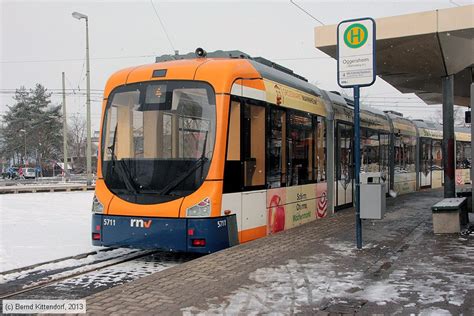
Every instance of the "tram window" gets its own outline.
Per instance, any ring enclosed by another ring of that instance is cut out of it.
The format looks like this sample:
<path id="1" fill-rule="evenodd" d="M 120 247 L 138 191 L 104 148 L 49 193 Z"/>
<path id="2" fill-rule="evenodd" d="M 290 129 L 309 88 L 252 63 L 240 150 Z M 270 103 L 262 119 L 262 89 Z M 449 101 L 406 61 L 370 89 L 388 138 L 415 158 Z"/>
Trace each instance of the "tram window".
<path id="1" fill-rule="evenodd" d="M 310 114 L 300 113 L 290 113 L 288 123 L 288 165 L 289 167 L 287 181 L 289 185 L 297 185 L 312 182 L 313 158 L 313 130 L 312 117 Z"/>
<path id="2" fill-rule="evenodd" d="M 395 173 L 399 172 L 402 164 L 401 162 L 402 160 L 402 153 L 403 155 L 402 147 L 401 136 L 397 135 L 395 135 L 394 138 L 394 159 Z"/>
<path id="3" fill-rule="evenodd" d="M 379 161 L 380 165 L 380 171 L 385 173 L 385 176 L 388 176 L 389 172 L 389 147 L 390 139 L 388 134 L 380 134 L 380 157 Z"/>
<path id="4" fill-rule="evenodd" d="M 267 184 L 267 188 L 276 188 L 285 186 L 286 182 L 286 114 L 284 110 L 272 108 L 269 114 L 269 134 L 267 140 L 268 163 Z"/>
<path id="5" fill-rule="evenodd" d="M 195 117 L 182 116 L 179 121 L 179 150 L 181 158 L 193 158 L 198 159 L 203 156 L 210 156 L 209 149 L 206 143 L 206 148 L 203 148 L 203 146 L 207 141 L 208 133 L 212 131 L 212 128 L 209 120 L 196 119 Z"/>
<path id="6" fill-rule="evenodd" d="M 244 106 L 244 121 L 242 122 L 243 130 L 243 152 L 244 174 L 244 184 L 246 187 L 263 186 L 265 185 L 265 107 L 246 103 Z"/>
<path id="7" fill-rule="evenodd" d="M 360 172 L 367 172 L 368 170 L 368 151 L 369 151 L 367 147 L 367 128 L 363 127 L 361 127 L 360 132 Z"/>
<path id="8" fill-rule="evenodd" d="M 463 147 L 461 142 L 457 141 L 456 144 L 456 169 L 461 169 L 461 166 L 463 158 L 463 152 L 462 147 Z"/>
<path id="9" fill-rule="evenodd" d="M 229 124 L 228 130 L 227 153 L 227 159 L 225 163 L 224 174 L 224 185 L 223 192 L 225 193 L 240 192 L 243 188 L 242 180 L 241 149 L 241 102 L 233 100 L 230 105 Z"/>
<path id="10" fill-rule="evenodd" d="M 158 131 L 160 136 L 161 135 L 162 135 L 162 139 L 163 145 L 162 143 L 161 153 L 159 153 L 159 157 L 164 158 L 172 158 L 172 115 L 168 113 L 163 113 L 162 118 L 162 120 L 158 119 L 158 125 L 162 122 L 161 126 L 161 130 Z"/>
<path id="11" fill-rule="evenodd" d="M 213 140 L 212 136 L 214 132 L 211 122 L 212 115 L 207 98 L 206 90 L 201 88 L 178 88 L 171 90 L 168 102 L 170 106 L 165 108 L 164 91 L 167 85 L 151 86 L 146 87 L 146 99 L 148 103 L 144 103 L 140 96 L 140 89 L 115 93 L 107 117 L 107 123 L 110 129 L 105 148 L 109 148 L 114 138 L 117 145 L 114 152 L 118 159 L 157 158 L 197 159 L 204 155 L 209 158 Z M 107 150 L 104 155 L 105 160 L 111 160 L 111 151 Z M 150 91 L 154 91 L 153 97 L 149 96 Z M 207 148 L 202 148 L 205 143 Z"/>
<path id="12" fill-rule="evenodd" d="M 368 146 L 369 150 L 368 157 L 369 172 L 376 172 L 380 171 L 380 143 L 379 136 L 378 132 L 377 132 L 373 130 L 369 130 L 368 133 L 368 142 L 369 142 Z"/>
<path id="13" fill-rule="evenodd" d="M 341 180 L 347 183 L 351 181 L 353 177 L 353 163 L 352 144 L 353 130 L 351 126 L 344 124 L 338 124 L 337 133 L 337 154 L 336 161 L 338 162 L 336 170 L 337 176 L 337 180 Z"/>
<path id="14" fill-rule="evenodd" d="M 325 122 L 323 117 L 318 116 L 315 120 L 316 129 L 314 127 L 315 134 L 316 132 L 315 139 L 315 148 L 314 152 L 315 162 L 314 161 L 315 169 L 314 178 L 317 182 L 321 182 L 326 180 L 326 127 Z"/>
<path id="15" fill-rule="evenodd" d="M 398 173 L 406 171 L 406 154 L 405 145 L 403 141 L 403 136 L 398 134 L 395 138 L 395 172 Z"/>
<path id="16" fill-rule="evenodd" d="M 463 142 L 457 141 L 456 144 L 456 168 L 459 169 L 469 169 L 470 167 L 471 161 L 471 144 L 467 142 Z"/>
<path id="17" fill-rule="evenodd" d="M 139 111 L 134 111 L 133 114 L 133 118 L 132 122 L 133 144 L 132 143 L 133 151 L 133 157 L 138 158 L 143 158 L 144 154 L 144 148 L 143 125 L 143 112 Z"/>
<path id="18" fill-rule="evenodd" d="M 471 143 L 467 142 L 465 142 L 464 145 L 464 151 L 463 168 L 469 169 L 470 167 L 471 169 Z"/>
<path id="19" fill-rule="evenodd" d="M 108 133 L 103 133 L 104 137 L 103 141 L 105 149 L 106 148 L 112 148 L 116 145 L 117 141 L 116 137 L 114 138 L 115 133 L 113 128 L 111 128 Z M 106 113 L 106 117 L 105 118 L 107 126 L 113 126 L 113 127 L 117 126 L 117 107 L 111 107 L 109 111 Z M 103 152 L 104 158 L 106 160 L 111 160 L 111 151 L 108 150 Z M 114 140 L 115 140 L 115 144 L 112 144 Z"/>
<path id="20" fill-rule="evenodd" d="M 212 89 L 209 85 L 198 82 L 174 81 L 156 83 L 136 83 L 120 87 L 113 91 L 106 108 L 106 119 L 103 129 L 104 141 L 102 146 L 103 168 L 103 175 L 109 189 L 126 200 L 142 204 L 151 204 L 170 200 L 193 193 L 206 178 L 209 168 L 215 140 L 215 97 Z"/>
<path id="21" fill-rule="evenodd" d="M 442 142 L 439 140 L 433 140 L 432 151 L 432 170 L 441 170 L 443 169 L 442 152 Z"/>
<path id="22" fill-rule="evenodd" d="M 404 137 L 406 153 L 406 159 L 407 157 L 406 164 L 407 162 L 406 168 L 407 172 L 415 172 L 415 168 L 416 150 L 416 137 L 414 136 L 408 136 Z"/>
<path id="23" fill-rule="evenodd" d="M 112 128 L 110 130 L 108 142 L 111 146 L 114 139 L 116 144 L 115 153 L 118 159 L 129 158 L 133 158 L 135 155 L 134 148 L 138 147 L 139 154 L 143 152 L 143 144 L 140 144 L 138 139 L 140 136 L 140 118 L 134 113 L 133 109 L 136 108 L 139 103 L 140 90 L 133 90 L 115 94 L 112 103 L 110 118 Z M 106 151 L 106 155 L 105 159 L 111 159 L 110 151 Z M 113 125 L 113 121 L 117 123 Z"/>
<path id="24" fill-rule="evenodd" d="M 431 169 L 432 162 L 431 161 L 431 139 L 427 138 L 420 138 L 420 171 L 427 176 Z"/>
<path id="25" fill-rule="evenodd" d="M 416 137 L 414 136 L 401 135 L 396 137 L 395 142 L 395 166 L 396 172 L 415 172 Z"/>
<path id="26" fill-rule="evenodd" d="M 230 113 L 228 139 L 227 156 L 227 160 L 235 160 L 240 161 L 240 106 L 240 102 L 233 101 L 231 102 Z"/>
<path id="27" fill-rule="evenodd" d="M 471 143 L 466 142 L 465 144 L 464 142 L 464 161 L 463 159 L 464 168 L 468 168 L 467 169 L 471 168 L 471 158 L 472 160 L 471 151 Z"/>

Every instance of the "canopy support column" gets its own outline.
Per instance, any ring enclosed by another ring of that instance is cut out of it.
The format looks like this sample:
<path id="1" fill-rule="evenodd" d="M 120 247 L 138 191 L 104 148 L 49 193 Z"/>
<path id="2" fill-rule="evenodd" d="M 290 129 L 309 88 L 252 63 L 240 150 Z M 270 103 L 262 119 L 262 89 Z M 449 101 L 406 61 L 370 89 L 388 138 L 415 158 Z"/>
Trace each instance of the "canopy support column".
<path id="1" fill-rule="evenodd" d="M 470 174 L 471 180 L 471 195 L 473 190 L 472 189 L 474 186 L 474 172 L 472 155 L 474 147 L 474 124 L 472 121 L 472 116 L 471 118 L 471 162 L 470 166 L 471 170 Z M 470 91 L 470 107 L 471 113 L 472 115 L 472 110 L 474 107 L 474 82 L 471 82 Z M 471 199 L 472 206 L 471 210 L 474 210 L 474 199 Z M 474 68 L 471 68 L 471 76 L 474 77 Z"/>
<path id="2" fill-rule="evenodd" d="M 443 118 L 443 154 L 444 176 L 444 198 L 451 198 L 455 197 L 455 150 L 454 117 L 454 75 L 449 75 L 442 78 L 442 82 L 443 104 L 442 108 Z"/>

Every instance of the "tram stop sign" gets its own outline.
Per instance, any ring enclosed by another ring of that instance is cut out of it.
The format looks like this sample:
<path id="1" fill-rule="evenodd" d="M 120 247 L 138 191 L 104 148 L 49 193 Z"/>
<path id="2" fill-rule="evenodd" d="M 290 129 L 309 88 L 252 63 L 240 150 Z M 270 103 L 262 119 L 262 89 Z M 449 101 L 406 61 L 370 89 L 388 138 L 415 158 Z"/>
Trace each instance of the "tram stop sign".
<path id="1" fill-rule="evenodd" d="M 360 87 L 372 85 L 375 81 L 375 46 L 376 34 L 375 21 L 370 18 L 361 18 L 363 19 L 346 20 L 339 23 L 337 30 L 337 74 L 339 87 L 348 88 L 356 86 Z"/>

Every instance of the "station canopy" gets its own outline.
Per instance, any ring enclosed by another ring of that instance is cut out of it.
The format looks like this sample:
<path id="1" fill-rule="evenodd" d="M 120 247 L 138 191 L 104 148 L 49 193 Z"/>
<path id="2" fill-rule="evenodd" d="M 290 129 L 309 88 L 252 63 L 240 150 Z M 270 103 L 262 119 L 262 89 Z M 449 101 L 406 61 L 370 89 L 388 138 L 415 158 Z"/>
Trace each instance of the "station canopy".
<path id="1" fill-rule="evenodd" d="M 469 106 L 470 87 L 474 73 L 474 5 L 458 7 L 376 19 L 376 71 L 379 76 L 403 93 L 414 93 L 428 104 L 442 104 L 442 77 L 454 74 L 454 104 L 462 106 Z M 337 24 L 315 27 L 315 47 L 332 57 L 336 59 L 337 49 Z"/>

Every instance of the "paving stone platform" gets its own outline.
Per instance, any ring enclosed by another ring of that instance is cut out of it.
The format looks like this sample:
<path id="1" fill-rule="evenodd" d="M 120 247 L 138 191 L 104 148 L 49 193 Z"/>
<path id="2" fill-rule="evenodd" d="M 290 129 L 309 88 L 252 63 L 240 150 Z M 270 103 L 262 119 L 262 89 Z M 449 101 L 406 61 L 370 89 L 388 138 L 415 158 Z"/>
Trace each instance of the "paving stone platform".
<path id="1" fill-rule="evenodd" d="M 324 315 L 367 314 L 474 315 L 474 235 L 465 234 L 433 235 L 431 206 L 442 199 L 442 190 L 427 190 L 387 200 L 387 212 L 383 220 L 363 220 L 363 250 L 356 250 L 354 210 L 345 210 L 332 217 L 306 224 L 287 231 L 206 256 L 105 291 L 86 298 L 88 314 L 157 314 L 162 315 L 225 314 L 229 315 L 266 314 L 286 314 Z"/>

